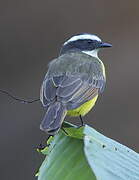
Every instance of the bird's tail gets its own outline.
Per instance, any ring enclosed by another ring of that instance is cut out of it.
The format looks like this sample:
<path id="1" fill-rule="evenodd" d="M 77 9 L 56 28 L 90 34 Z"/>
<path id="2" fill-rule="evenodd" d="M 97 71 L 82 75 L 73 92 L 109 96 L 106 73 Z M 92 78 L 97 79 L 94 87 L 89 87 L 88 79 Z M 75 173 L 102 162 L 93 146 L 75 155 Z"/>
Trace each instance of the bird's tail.
<path id="1" fill-rule="evenodd" d="M 65 117 L 67 112 L 66 108 L 61 104 L 63 103 L 57 102 L 56 102 L 51 105 L 49 107 L 45 115 L 43 120 L 42 121 L 40 127 L 40 129 L 48 133 L 49 134 L 53 135 L 57 133 L 61 127 L 63 121 Z"/>

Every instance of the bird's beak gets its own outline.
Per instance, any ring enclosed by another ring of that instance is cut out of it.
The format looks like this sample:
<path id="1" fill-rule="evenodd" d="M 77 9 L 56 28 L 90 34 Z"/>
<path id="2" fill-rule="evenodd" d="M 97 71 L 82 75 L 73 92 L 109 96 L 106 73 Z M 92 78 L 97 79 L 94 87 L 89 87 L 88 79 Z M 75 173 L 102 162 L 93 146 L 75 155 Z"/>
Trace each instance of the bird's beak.
<path id="1" fill-rule="evenodd" d="M 112 47 L 112 45 L 108 43 L 103 43 L 103 42 L 100 44 L 100 48 L 103 48 Z"/>

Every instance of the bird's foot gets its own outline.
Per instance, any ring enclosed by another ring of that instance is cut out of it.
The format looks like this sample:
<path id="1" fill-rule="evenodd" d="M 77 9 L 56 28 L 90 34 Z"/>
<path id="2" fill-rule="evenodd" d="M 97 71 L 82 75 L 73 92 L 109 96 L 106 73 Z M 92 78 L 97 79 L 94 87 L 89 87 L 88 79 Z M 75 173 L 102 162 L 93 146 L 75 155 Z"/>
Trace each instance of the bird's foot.
<path id="1" fill-rule="evenodd" d="M 69 135 L 63 127 L 61 127 L 62 131 L 67 135 Z"/>
<path id="2" fill-rule="evenodd" d="M 77 126 L 77 130 L 78 129 L 85 126 L 85 124 L 80 124 L 82 125 Z"/>

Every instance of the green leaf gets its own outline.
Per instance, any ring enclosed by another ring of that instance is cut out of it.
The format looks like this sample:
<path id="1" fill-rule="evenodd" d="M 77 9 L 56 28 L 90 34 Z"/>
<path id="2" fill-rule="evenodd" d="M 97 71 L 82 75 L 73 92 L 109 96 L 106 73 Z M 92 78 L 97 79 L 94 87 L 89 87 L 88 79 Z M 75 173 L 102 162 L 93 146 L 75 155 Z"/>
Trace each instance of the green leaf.
<path id="1" fill-rule="evenodd" d="M 135 152 L 127 147 L 111 139 L 106 137 L 98 132 L 92 128 L 88 126 L 85 126 L 84 131 L 85 136 L 84 139 L 84 149 L 88 163 L 89 163 L 97 178 L 97 179 L 101 180 L 139 180 L 139 154 Z"/>
<path id="2" fill-rule="evenodd" d="M 84 141 L 67 136 L 66 136 L 61 132 L 55 136 L 53 142 L 54 143 L 50 145 L 50 152 L 49 154 L 44 161 L 41 167 L 40 168 L 39 173 L 38 180 L 85 180 L 96 180 L 95 176 L 94 175 L 85 158 L 83 150 L 83 142 Z"/>
<path id="3" fill-rule="evenodd" d="M 111 139 L 106 137 L 92 128 L 86 125 L 85 127 L 78 128 L 72 124 L 64 122 L 63 125 L 64 131 L 62 130 L 56 135 L 51 139 L 50 146 L 41 151 L 42 153 L 47 155 L 45 159 L 40 168 L 39 173 L 38 180 L 75 180 L 73 179 L 80 180 L 97 180 L 95 179 L 102 180 L 139 180 L 139 154 L 130 149 L 123 145 Z"/>

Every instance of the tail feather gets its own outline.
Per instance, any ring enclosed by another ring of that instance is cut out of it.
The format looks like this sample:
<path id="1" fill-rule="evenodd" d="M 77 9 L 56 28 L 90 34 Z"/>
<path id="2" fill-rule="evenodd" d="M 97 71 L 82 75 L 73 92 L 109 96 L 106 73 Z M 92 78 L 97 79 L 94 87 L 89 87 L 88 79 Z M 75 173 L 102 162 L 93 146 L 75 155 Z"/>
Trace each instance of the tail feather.
<path id="1" fill-rule="evenodd" d="M 46 113 L 42 122 L 41 121 L 40 129 L 48 133 L 49 134 L 53 135 L 57 133 L 61 127 L 63 121 L 66 115 L 67 111 L 65 107 L 59 102 L 55 102 L 54 104 L 50 105 Z"/>

